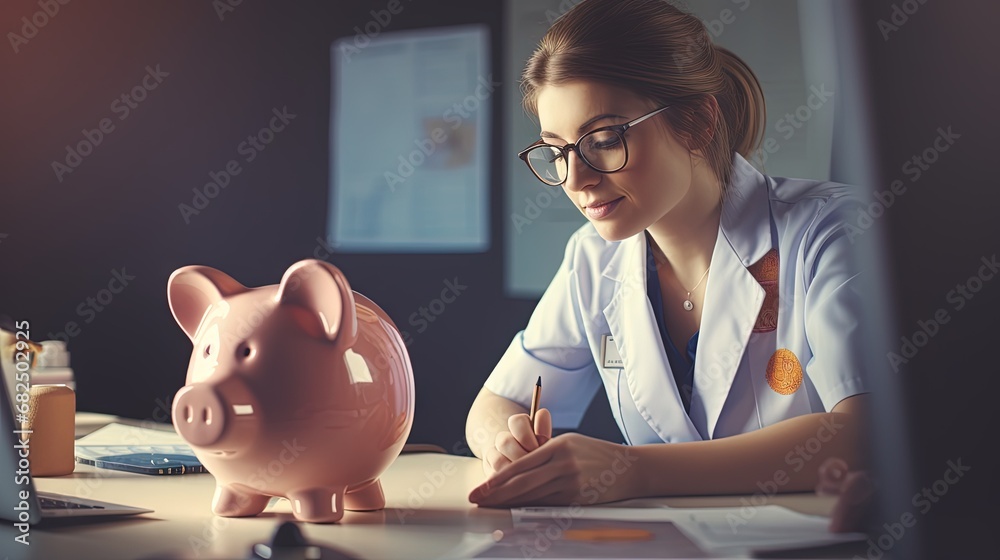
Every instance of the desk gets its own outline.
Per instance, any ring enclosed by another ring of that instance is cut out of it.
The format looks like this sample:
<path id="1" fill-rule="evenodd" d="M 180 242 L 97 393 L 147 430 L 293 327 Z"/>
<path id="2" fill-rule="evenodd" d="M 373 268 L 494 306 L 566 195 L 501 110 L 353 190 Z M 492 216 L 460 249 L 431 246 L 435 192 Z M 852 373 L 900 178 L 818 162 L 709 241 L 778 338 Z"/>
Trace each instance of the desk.
<path id="1" fill-rule="evenodd" d="M 217 518 L 209 510 L 215 487 L 213 475 L 205 474 L 154 477 L 79 465 L 71 476 L 35 479 L 36 489 L 151 508 L 156 512 L 136 517 L 72 525 L 32 527 L 29 548 L 13 543 L 14 529 L 5 525 L 0 532 L 1 551 L 12 559 L 27 558 L 51 560 L 63 559 L 169 558 L 172 551 L 176 558 L 246 558 L 253 543 L 268 542 L 279 522 L 292 518 L 287 502 L 281 500 L 256 518 Z M 466 539 L 466 532 L 483 535 L 511 527 L 510 511 L 480 508 L 467 502 L 468 492 L 485 479 L 479 459 L 431 453 L 401 455 L 381 479 L 388 504 L 385 510 L 374 512 L 346 512 L 342 522 L 334 525 L 300 525 L 308 539 L 327 543 L 362 558 L 442 558 L 455 550 Z M 664 504 L 680 507 L 742 506 L 739 496 L 628 500 L 614 505 L 637 507 Z M 809 494 L 777 495 L 768 502 L 806 513 L 827 514 L 834 503 L 832 499 Z"/>

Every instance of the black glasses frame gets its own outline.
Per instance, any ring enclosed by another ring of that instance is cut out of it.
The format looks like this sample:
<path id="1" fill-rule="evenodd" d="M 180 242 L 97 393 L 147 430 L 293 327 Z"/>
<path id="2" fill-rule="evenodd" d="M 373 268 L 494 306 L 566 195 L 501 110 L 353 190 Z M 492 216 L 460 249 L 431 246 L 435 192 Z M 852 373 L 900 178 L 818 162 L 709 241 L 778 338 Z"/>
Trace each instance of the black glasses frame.
<path id="1" fill-rule="evenodd" d="M 628 147 L 624 134 L 630 128 L 646 120 L 671 106 L 664 106 L 626 123 L 598 128 L 583 134 L 576 142 L 558 146 L 547 143 L 543 140 L 538 140 L 517 154 L 520 159 L 528 166 L 534 176 L 546 185 L 553 186 L 563 185 L 568 179 L 569 171 L 568 159 L 570 151 L 575 151 L 580 160 L 593 170 L 605 174 L 617 172 L 624 168 L 628 162 Z M 598 168 L 590 162 L 578 147 L 585 138 L 594 134 L 608 131 L 614 132 L 621 142 L 624 150 L 624 159 L 622 165 L 612 170 L 604 170 Z M 559 151 L 561 155 L 567 162 L 566 178 L 558 182 L 552 182 L 541 177 L 530 164 L 528 158 L 529 152 L 542 147 L 552 148 Z"/>

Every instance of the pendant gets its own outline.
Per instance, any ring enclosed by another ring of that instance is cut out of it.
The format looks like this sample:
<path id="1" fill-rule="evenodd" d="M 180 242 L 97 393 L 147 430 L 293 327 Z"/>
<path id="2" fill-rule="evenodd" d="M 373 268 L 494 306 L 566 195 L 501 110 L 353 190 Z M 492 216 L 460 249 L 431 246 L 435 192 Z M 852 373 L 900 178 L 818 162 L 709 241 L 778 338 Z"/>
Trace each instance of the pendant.
<path id="1" fill-rule="evenodd" d="M 690 299 L 686 299 L 683 303 L 683 307 L 686 311 L 690 311 L 692 310 L 694 306 Z"/>

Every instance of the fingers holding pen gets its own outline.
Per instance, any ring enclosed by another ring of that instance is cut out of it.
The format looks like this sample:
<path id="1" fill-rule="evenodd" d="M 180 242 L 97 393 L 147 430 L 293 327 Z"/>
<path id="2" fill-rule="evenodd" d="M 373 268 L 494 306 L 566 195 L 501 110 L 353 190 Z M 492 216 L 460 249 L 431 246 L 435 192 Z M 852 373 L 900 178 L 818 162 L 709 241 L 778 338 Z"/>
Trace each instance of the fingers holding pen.
<path id="1" fill-rule="evenodd" d="M 533 428 L 529 421 L 529 414 L 514 414 L 508 418 L 508 432 L 525 453 L 533 451 L 539 447 L 539 443 L 537 439 Z"/>
<path id="2" fill-rule="evenodd" d="M 508 430 L 497 433 L 492 446 L 486 450 L 483 456 L 483 469 L 488 476 L 513 462 L 538 449 L 540 445 L 551 439 L 552 429 L 551 415 L 548 410 L 539 408 L 541 393 L 541 376 L 534 387 L 529 413 L 514 414 L 508 417 Z"/>
<path id="3" fill-rule="evenodd" d="M 543 408 L 535 412 L 534 427 L 530 423 L 528 414 L 516 414 L 508 417 L 508 432 L 503 432 L 497 435 L 496 447 L 509 459 L 515 460 L 537 449 L 543 443 L 551 439 L 552 431 L 552 424 L 551 415 L 548 410 Z"/>
<path id="4" fill-rule="evenodd" d="M 552 438 L 552 418 L 548 409 L 542 408 L 536 412 L 534 419 L 534 434 L 539 446 Z"/>
<path id="5" fill-rule="evenodd" d="M 537 443 L 532 435 L 530 440 L 526 441 L 511 431 L 505 431 L 497 433 L 494 445 L 495 449 L 501 453 L 504 457 L 510 461 L 516 460 L 524 456 L 538 447 Z"/>

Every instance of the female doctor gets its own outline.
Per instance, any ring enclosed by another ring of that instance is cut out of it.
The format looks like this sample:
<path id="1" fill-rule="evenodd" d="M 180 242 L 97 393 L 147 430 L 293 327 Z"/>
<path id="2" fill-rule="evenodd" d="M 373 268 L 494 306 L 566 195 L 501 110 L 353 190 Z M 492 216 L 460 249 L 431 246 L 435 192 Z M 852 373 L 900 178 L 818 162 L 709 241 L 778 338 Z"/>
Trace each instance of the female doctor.
<path id="1" fill-rule="evenodd" d="M 525 108 L 538 116 L 541 138 L 519 154 L 542 183 L 561 188 L 589 221 L 569 239 L 562 263 L 524 330 L 517 334 L 471 407 L 466 428 L 470 448 L 482 461 L 488 480 L 470 493 L 470 501 L 485 506 L 590 504 L 646 496 L 804 491 L 817 486 L 819 466 L 832 457 L 842 458 L 851 470 L 862 467 L 863 408 L 867 386 L 859 362 L 863 307 L 845 219 L 859 203 L 851 186 L 763 176 L 743 158 L 758 149 L 765 121 L 763 93 L 753 72 L 734 54 L 712 44 L 701 21 L 660 0 L 586 0 L 555 22 L 527 63 L 522 82 Z M 596 391 L 603 386 L 625 444 L 569 433 L 551 438 L 552 425 L 575 428 Z M 542 406 L 531 426 L 526 413 L 538 375 L 543 381 Z"/>

